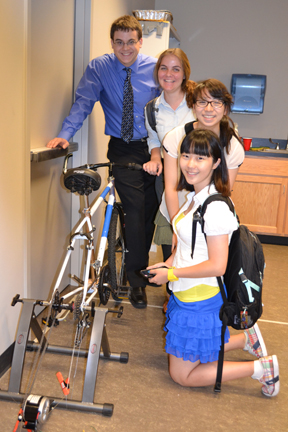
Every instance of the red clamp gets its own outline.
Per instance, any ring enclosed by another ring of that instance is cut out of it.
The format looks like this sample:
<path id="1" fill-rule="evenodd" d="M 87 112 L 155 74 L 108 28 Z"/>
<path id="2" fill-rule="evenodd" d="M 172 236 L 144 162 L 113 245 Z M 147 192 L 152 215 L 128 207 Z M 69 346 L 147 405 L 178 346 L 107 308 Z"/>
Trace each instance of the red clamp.
<path id="1" fill-rule="evenodd" d="M 63 392 L 66 397 L 69 394 L 70 390 L 70 381 L 69 376 L 64 382 L 64 379 L 61 373 L 62 372 L 57 372 L 59 373 L 56 373 L 57 378 L 61 386 Z"/>

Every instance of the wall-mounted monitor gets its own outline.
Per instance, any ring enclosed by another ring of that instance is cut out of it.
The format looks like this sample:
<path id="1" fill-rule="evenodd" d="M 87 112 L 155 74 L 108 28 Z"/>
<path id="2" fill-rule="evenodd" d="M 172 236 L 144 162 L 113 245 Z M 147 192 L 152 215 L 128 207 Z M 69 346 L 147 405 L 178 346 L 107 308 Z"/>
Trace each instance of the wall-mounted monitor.
<path id="1" fill-rule="evenodd" d="M 263 113 L 264 105 L 264 101 L 266 86 L 266 75 L 244 74 L 233 74 L 231 81 L 231 93 L 233 97 L 234 104 L 233 104 L 231 112 L 233 113 L 250 114 L 259 114 Z"/>

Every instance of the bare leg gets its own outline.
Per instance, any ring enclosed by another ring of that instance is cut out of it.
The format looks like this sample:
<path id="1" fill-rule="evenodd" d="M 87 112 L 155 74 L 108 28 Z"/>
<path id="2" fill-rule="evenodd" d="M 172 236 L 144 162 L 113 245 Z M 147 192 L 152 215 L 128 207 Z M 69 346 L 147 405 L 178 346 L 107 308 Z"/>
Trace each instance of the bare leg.
<path id="1" fill-rule="evenodd" d="M 227 352 L 236 349 L 243 349 L 245 345 L 246 341 L 246 339 L 243 331 L 242 333 L 235 335 L 230 336 L 230 338 L 229 342 L 224 345 L 224 352 Z"/>
<path id="2" fill-rule="evenodd" d="M 178 358 L 172 355 L 169 355 L 169 372 L 173 380 L 182 386 L 193 387 L 198 387 L 211 385 L 215 383 L 218 362 L 214 362 L 202 364 L 198 361 L 194 363 L 189 361 L 185 361 L 181 358 Z M 224 361 L 223 366 L 223 371 L 222 380 L 223 382 L 235 379 L 247 377 L 251 377 L 254 372 L 254 362 L 230 362 Z"/>

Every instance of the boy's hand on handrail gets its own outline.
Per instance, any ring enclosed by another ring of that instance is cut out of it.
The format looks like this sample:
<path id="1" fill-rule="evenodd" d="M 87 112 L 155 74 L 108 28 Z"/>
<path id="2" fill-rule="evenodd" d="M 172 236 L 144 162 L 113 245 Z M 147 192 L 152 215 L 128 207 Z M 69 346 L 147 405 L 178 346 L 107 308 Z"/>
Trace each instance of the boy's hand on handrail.
<path id="1" fill-rule="evenodd" d="M 53 148 L 60 147 L 64 149 L 65 149 L 69 146 L 69 142 L 66 139 L 57 137 L 48 142 L 46 146 L 49 148 Z"/>

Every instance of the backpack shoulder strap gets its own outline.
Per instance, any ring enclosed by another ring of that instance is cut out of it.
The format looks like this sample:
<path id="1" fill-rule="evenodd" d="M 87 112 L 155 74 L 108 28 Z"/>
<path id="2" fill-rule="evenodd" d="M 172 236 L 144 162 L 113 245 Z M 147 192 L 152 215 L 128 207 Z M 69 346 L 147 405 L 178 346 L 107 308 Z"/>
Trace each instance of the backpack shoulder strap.
<path id="1" fill-rule="evenodd" d="M 156 119 L 155 112 L 156 110 L 158 113 L 159 108 L 155 108 L 155 103 L 157 98 L 154 98 L 146 104 L 146 113 L 148 122 L 152 130 L 153 130 L 157 133 L 156 123 Z"/>
<path id="2" fill-rule="evenodd" d="M 214 201 L 222 201 L 226 203 L 231 211 L 232 212 L 234 213 L 234 206 L 230 198 L 229 197 L 225 197 L 221 194 L 220 193 L 216 193 L 211 195 L 206 199 L 202 205 L 198 207 L 196 211 L 194 212 L 192 224 L 192 234 L 191 257 L 193 258 L 194 251 L 196 238 L 196 230 L 197 224 L 199 221 L 202 231 L 202 232 L 205 236 L 204 229 L 204 215 L 209 204 Z"/>
<path id="3" fill-rule="evenodd" d="M 211 195 L 203 202 L 201 209 L 201 216 L 203 217 L 206 211 L 207 207 L 211 202 L 216 201 L 221 201 L 225 202 L 228 206 L 231 212 L 234 213 L 234 206 L 230 198 L 229 197 L 225 197 L 221 194 L 220 193 L 216 193 Z"/>
<path id="4" fill-rule="evenodd" d="M 194 130 L 194 126 L 193 125 L 194 121 L 192 121 L 190 122 L 185 124 L 184 127 L 185 131 L 185 135 L 187 135 L 192 131 Z"/>
<path id="5" fill-rule="evenodd" d="M 214 201 L 222 201 L 226 203 L 233 214 L 235 214 L 234 206 L 230 198 L 222 196 L 220 193 L 216 193 L 209 196 L 204 202 L 196 211 L 193 216 L 192 235 L 192 259 L 195 245 L 196 228 L 197 222 L 200 222 L 201 228 L 206 240 L 206 237 L 204 231 L 204 215 L 209 204 Z M 221 321 L 222 319 L 221 338 L 221 346 L 219 351 L 219 355 L 217 369 L 216 379 L 214 388 L 214 392 L 221 392 L 221 386 L 223 367 L 224 355 L 225 333 L 227 327 L 228 319 L 226 314 L 225 309 L 222 308 L 222 314 Z M 228 306 L 228 302 L 223 283 L 221 277 L 217 277 L 217 282 L 220 289 L 221 294 L 223 302 L 226 308 Z M 194 220 L 194 215 L 195 217 L 195 223 Z"/>
<path id="6" fill-rule="evenodd" d="M 192 235 L 191 256 L 192 260 L 193 258 L 194 251 L 196 239 L 196 233 L 197 223 L 199 222 L 201 226 L 203 233 L 203 219 L 201 215 L 201 206 L 199 206 L 193 215 L 192 226 Z"/>

